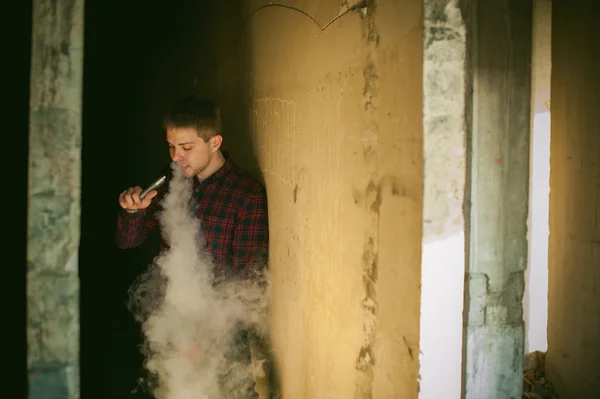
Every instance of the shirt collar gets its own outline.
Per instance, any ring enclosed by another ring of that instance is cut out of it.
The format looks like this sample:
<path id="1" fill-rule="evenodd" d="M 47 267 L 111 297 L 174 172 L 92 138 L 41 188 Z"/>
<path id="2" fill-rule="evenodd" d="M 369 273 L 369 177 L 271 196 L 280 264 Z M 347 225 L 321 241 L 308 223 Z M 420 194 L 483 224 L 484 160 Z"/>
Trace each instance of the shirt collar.
<path id="1" fill-rule="evenodd" d="M 205 179 L 201 181 L 196 177 L 194 177 L 194 188 L 203 185 L 207 185 L 225 176 L 234 169 L 234 165 L 232 161 L 227 152 L 223 151 L 222 153 L 226 161 L 218 170 Z"/>

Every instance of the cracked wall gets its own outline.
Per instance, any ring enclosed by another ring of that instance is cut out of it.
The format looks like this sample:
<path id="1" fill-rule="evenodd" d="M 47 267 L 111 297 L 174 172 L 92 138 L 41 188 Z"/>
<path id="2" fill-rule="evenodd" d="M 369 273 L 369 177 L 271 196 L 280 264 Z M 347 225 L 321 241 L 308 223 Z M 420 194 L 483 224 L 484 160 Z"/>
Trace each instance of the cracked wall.
<path id="1" fill-rule="evenodd" d="M 552 5 L 551 139 L 550 180 L 549 294 L 547 370 L 549 377 L 561 398 L 597 398 L 600 391 L 600 348 L 598 344 L 600 324 L 600 128 L 597 115 L 600 104 L 600 76 L 598 69 L 600 62 L 600 38 L 597 33 L 597 5 L 578 1 L 565 1 L 553 0 Z"/>
<path id="2" fill-rule="evenodd" d="M 419 1 L 397 2 L 387 1 L 369 2 L 368 7 L 339 15 L 354 5 L 300 1 L 284 1 L 284 7 L 253 0 L 243 7 L 243 16 L 253 12 L 245 32 L 243 72 L 246 97 L 243 106 L 248 118 L 245 127 L 250 137 L 237 136 L 244 142 L 230 145 L 233 158 L 264 176 L 269 197 L 271 233 L 271 268 L 273 272 L 273 301 L 270 321 L 275 354 L 285 398 L 358 398 L 417 397 L 418 383 L 420 265 L 422 190 L 422 70 L 421 5 Z M 218 86 L 233 90 L 227 73 L 236 67 L 224 60 Z M 224 111 L 235 109 L 230 103 Z"/>

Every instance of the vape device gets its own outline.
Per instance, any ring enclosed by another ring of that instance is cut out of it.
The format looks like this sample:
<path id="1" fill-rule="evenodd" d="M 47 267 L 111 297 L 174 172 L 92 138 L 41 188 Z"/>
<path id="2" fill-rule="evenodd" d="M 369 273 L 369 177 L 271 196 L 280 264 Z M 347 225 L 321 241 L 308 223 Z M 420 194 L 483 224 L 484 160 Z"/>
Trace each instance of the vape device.
<path id="1" fill-rule="evenodd" d="M 166 181 L 166 175 L 163 175 L 155 181 L 149 186 L 141 192 L 139 197 L 141 201 L 142 200 L 145 199 L 144 198 L 149 192 L 158 188 Z"/>

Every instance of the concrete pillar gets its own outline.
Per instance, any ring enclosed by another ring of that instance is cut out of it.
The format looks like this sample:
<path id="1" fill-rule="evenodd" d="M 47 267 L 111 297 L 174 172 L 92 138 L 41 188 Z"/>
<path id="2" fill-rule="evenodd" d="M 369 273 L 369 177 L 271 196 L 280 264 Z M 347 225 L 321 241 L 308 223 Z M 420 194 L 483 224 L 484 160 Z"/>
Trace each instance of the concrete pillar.
<path id="1" fill-rule="evenodd" d="M 79 398 L 79 305 L 78 252 L 80 232 L 81 109 L 83 54 L 83 18 L 84 6 L 82 0 L 36 0 L 33 4 L 33 23 L 31 65 L 29 175 L 28 211 L 27 288 L 28 321 L 27 330 L 29 385 L 29 398 L 34 399 L 48 399 Z"/>
<path id="2" fill-rule="evenodd" d="M 242 160 L 248 156 L 248 141 L 254 146 L 257 166 L 264 177 L 269 199 L 270 230 L 273 238 L 270 250 L 272 293 L 269 324 L 284 399 L 327 398 L 417 398 L 418 392 L 419 321 L 422 209 L 422 33 L 423 1 L 369 1 L 366 8 L 349 12 L 337 2 L 300 1 L 288 3 L 299 9 L 271 5 L 256 11 L 265 2 L 245 1 L 246 15 L 253 13 L 244 36 L 244 53 L 248 55 L 246 75 L 249 134 L 247 142 L 230 136 L 232 158 Z M 338 15 L 342 15 L 326 27 Z"/>
<path id="3" fill-rule="evenodd" d="M 522 317 L 522 301 L 527 253 L 527 232 L 529 161 L 529 134 L 531 35 L 531 3 L 507 0 L 498 2 L 442 0 L 425 0 L 424 26 L 424 200 L 421 323 L 421 398 L 441 397 L 452 398 L 515 398 L 521 396 L 524 327 Z"/>
<path id="4" fill-rule="evenodd" d="M 531 0 L 504 0 L 500 1 L 471 1 L 468 7 L 469 20 L 468 27 L 469 53 L 468 65 L 472 78 L 471 115 L 466 124 L 470 128 L 468 145 L 469 177 L 466 206 L 470 214 L 468 221 L 468 250 L 465 295 L 463 369 L 463 396 L 469 399 L 503 399 L 520 397 L 522 393 L 522 371 L 524 332 L 522 299 L 524 288 L 524 271 L 527 261 L 527 235 L 529 170 L 532 7 Z"/>
<path id="5" fill-rule="evenodd" d="M 466 119 L 467 113 L 465 92 L 468 75 L 465 68 L 466 56 L 466 27 L 457 0 L 426 0 L 424 18 L 424 181 L 420 349 L 420 387 L 419 398 L 425 399 L 436 398 L 459 399 L 461 394 L 462 322 L 465 262 L 465 217 L 463 207 L 466 179 Z"/>

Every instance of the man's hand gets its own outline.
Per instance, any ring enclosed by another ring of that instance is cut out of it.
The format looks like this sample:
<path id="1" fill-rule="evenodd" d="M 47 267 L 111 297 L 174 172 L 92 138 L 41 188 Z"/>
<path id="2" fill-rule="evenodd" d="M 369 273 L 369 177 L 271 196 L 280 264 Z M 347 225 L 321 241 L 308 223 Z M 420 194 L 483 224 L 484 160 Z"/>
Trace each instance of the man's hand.
<path id="1" fill-rule="evenodd" d="M 151 203 L 152 199 L 159 193 L 155 190 L 150 191 L 141 201 L 139 196 L 142 191 L 142 188 L 138 186 L 135 187 L 132 187 L 122 192 L 119 196 L 119 203 L 122 208 L 131 211 L 135 211 L 147 208 Z"/>

